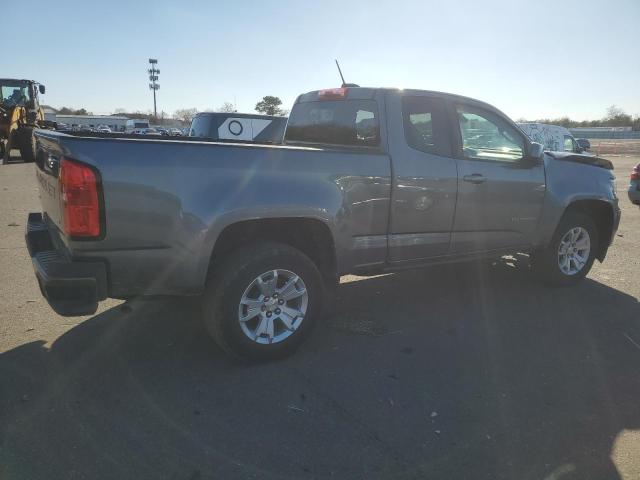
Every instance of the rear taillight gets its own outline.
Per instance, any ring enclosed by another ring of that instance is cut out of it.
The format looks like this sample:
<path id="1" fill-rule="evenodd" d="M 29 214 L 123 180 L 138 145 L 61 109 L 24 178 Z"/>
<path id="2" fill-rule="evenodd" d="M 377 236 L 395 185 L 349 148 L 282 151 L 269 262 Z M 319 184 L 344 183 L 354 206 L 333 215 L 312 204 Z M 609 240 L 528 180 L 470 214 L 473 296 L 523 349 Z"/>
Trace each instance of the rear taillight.
<path id="1" fill-rule="evenodd" d="M 61 206 L 65 233 L 71 237 L 93 238 L 101 236 L 100 207 L 98 185 L 96 174 L 89 166 L 66 159 L 61 159 L 59 177 Z"/>
<path id="2" fill-rule="evenodd" d="M 638 165 L 632 169 L 630 180 L 640 180 L 640 165 Z"/>

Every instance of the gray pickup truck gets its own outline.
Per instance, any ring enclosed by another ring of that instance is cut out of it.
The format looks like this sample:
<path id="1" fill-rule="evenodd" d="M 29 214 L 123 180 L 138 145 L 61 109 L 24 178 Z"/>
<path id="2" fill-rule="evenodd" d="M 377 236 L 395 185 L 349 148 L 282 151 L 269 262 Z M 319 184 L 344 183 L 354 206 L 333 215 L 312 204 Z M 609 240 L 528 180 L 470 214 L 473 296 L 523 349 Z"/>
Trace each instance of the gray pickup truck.
<path id="1" fill-rule="evenodd" d="M 619 225 L 620 213 L 611 163 L 604 159 L 567 153 L 544 153 L 541 145 L 532 142 L 507 116 L 488 104 L 465 97 L 428 91 L 353 87 L 315 91 L 299 96 L 290 113 L 283 146 L 186 141 L 167 138 L 107 138 L 47 131 L 38 131 L 36 167 L 43 212 L 29 214 L 26 240 L 41 289 L 52 308 L 61 315 L 93 314 L 100 300 L 148 295 L 191 295 L 201 301 L 205 326 L 224 351 L 241 358 L 266 359 L 286 355 L 298 346 L 321 315 L 326 291 L 345 274 L 370 274 L 519 252 L 531 254 L 531 269 L 552 284 L 572 284 L 585 276 L 596 258 L 602 261 Z"/>

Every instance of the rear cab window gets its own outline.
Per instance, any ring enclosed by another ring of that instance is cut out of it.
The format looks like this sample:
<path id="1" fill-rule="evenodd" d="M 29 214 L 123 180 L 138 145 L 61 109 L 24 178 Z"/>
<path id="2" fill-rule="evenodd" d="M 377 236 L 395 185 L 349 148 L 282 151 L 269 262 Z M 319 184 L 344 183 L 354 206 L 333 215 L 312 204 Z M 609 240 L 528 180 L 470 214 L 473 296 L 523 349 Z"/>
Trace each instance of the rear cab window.
<path id="1" fill-rule="evenodd" d="M 425 153 L 451 157 L 452 153 L 450 137 L 447 126 L 446 109 L 444 101 L 438 98 L 423 96 L 405 96 L 402 100 L 403 128 L 407 144 L 412 148 Z"/>
<path id="2" fill-rule="evenodd" d="M 296 103 L 292 109 L 286 129 L 285 140 L 286 144 L 299 144 L 375 148 L 380 146 L 380 126 L 377 102 L 373 100 L 351 99 L 343 99 L 310 101 Z"/>

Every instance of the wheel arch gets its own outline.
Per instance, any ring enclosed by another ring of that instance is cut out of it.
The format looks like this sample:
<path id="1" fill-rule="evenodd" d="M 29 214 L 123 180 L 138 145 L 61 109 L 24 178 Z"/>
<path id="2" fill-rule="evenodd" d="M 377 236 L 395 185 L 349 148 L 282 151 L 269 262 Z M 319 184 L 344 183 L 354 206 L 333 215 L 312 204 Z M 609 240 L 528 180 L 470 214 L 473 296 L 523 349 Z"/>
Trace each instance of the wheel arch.
<path id="1" fill-rule="evenodd" d="M 598 248 L 596 254 L 596 258 L 601 262 L 604 260 L 610 244 L 615 224 L 614 217 L 615 219 L 614 206 L 609 202 L 604 200 L 588 198 L 586 199 L 578 199 L 574 200 L 568 204 L 563 213 L 562 218 L 570 212 L 578 212 L 589 216 L 595 222 L 598 233 Z"/>
<path id="2" fill-rule="evenodd" d="M 221 230 L 216 239 L 208 258 L 206 278 L 211 270 L 222 260 L 241 247 L 261 241 L 268 241 L 286 244 L 299 250 L 309 257 L 316 265 L 326 281 L 335 281 L 337 277 L 337 267 L 336 244 L 333 233 L 325 221 L 311 217 L 275 217 L 267 218 L 241 220 L 228 224 Z"/>

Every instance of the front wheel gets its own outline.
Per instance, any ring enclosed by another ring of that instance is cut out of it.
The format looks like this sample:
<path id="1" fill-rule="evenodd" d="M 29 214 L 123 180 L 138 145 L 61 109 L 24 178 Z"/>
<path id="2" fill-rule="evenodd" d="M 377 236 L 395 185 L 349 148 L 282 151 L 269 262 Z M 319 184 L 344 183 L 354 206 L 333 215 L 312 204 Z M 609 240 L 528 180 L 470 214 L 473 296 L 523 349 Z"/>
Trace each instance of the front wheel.
<path id="1" fill-rule="evenodd" d="M 219 265 L 214 265 L 203 295 L 203 311 L 205 326 L 218 345 L 234 358 L 253 360 L 267 360 L 282 357 L 293 352 L 308 335 L 321 309 L 324 293 L 321 275 L 312 261 L 300 251 L 285 244 L 273 243 L 262 243 L 241 248 Z"/>
<path id="2" fill-rule="evenodd" d="M 532 254 L 532 266 L 535 272 L 545 281 L 553 285 L 561 286 L 575 284 L 586 276 L 592 267 L 598 247 L 599 242 L 597 229 L 592 219 L 587 215 L 577 212 L 568 212 L 562 218 L 550 243 L 545 250 Z"/>
<path id="3" fill-rule="evenodd" d="M 21 155 L 23 161 L 29 163 L 34 162 L 36 157 L 36 148 L 35 137 L 33 128 L 22 128 L 18 130 L 20 136 L 19 148 Z"/>

